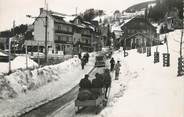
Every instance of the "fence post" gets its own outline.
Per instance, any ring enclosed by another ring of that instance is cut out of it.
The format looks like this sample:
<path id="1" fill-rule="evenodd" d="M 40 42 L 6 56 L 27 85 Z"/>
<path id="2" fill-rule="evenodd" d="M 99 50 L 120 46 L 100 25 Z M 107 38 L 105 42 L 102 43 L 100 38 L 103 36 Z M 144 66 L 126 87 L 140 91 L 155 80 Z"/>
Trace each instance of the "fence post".
<path id="1" fill-rule="evenodd" d="M 147 47 L 147 57 L 151 56 L 151 47 Z"/>
<path id="2" fill-rule="evenodd" d="M 179 57 L 178 60 L 178 72 L 177 76 L 181 76 L 184 75 L 184 58 L 183 57 Z"/>
<path id="3" fill-rule="evenodd" d="M 154 63 L 158 63 L 160 59 L 159 58 L 159 52 L 154 52 Z"/>
<path id="4" fill-rule="evenodd" d="M 163 53 L 163 67 L 169 67 L 170 65 L 170 54 L 168 53 Z"/>

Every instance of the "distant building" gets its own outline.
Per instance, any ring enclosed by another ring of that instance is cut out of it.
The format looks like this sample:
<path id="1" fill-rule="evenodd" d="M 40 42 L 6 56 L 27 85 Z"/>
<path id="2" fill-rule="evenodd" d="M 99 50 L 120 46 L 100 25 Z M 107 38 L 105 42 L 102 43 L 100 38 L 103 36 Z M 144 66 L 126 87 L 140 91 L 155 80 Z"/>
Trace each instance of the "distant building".
<path id="1" fill-rule="evenodd" d="M 165 17 L 160 21 L 160 33 L 162 34 L 163 33 L 167 33 L 171 31 L 174 31 L 176 29 L 182 29 L 183 28 L 183 24 L 181 23 L 183 23 L 181 19 L 179 19 L 178 14 L 179 14 L 177 9 L 173 8 L 173 9 L 166 13 Z"/>
<path id="2" fill-rule="evenodd" d="M 158 35 L 156 31 L 156 27 L 155 27 L 147 20 L 143 17 L 140 16 L 133 18 L 126 22 L 121 25 L 121 30 L 122 28 L 123 33 L 122 37 L 120 41 L 121 45 L 125 47 L 127 49 L 132 49 L 141 47 L 145 46 L 150 46 L 156 44 L 158 40 Z"/>
<path id="3" fill-rule="evenodd" d="M 92 51 L 92 45 L 91 47 L 92 42 L 92 38 L 93 26 L 92 28 L 91 23 L 84 21 L 83 20 L 80 16 L 78 16 L 72 21 L 70 22 L 72 22 L 74 26 L 73 30 L 74 28 L 74 33 L 73 37 L 76 48 L 78 47 L 78 51 Z"/>

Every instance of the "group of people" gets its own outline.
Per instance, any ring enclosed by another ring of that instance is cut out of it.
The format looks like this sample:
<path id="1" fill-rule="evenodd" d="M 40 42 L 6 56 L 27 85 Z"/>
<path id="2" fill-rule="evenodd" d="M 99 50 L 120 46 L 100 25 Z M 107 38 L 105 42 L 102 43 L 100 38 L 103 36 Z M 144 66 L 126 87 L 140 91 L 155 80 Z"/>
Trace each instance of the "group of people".
<path id="1" fill-rule="evenodd" d="M 92 81 L 92 82 L 88 79 L 89 75 L 86 74 L 84 78 L 82 79 L 81 80 L 79 84 L 80 88 L 79 90 L 78 99 L 81 100 L 96 99 L 96 98 L 104 93 L 105 93 L 105 98 L 109 97 L 107 95 L 108 90 L 109 92 L 109 88 L 111 85 L 111 78 L 109 69 L 105 69 L 103 74 L 96 73 L 95 76 L 95 77 Z"/>
<path id="2" fill-rule="evenodd" d="M 110 70 L 113 71 L 115 70 L 115 80 L 118 80 L 120 69 L 121 66 L 120 61 L 117 61 L 116 65 L 115 62 L 114 58 L 111 58 L 110 63 Z"/>
<path id="3" fill-rule="evenodd" d="M 85 63 L 88 63 L 89 59 L 89 54 L 87 53 L 84 54 L 82 58 L 81 52 L 80 54 L 79 52 L 78 56 L 81 61 L 81 66 L 83 70 L 85 68 L 83 67 L 87 64 Z"/>

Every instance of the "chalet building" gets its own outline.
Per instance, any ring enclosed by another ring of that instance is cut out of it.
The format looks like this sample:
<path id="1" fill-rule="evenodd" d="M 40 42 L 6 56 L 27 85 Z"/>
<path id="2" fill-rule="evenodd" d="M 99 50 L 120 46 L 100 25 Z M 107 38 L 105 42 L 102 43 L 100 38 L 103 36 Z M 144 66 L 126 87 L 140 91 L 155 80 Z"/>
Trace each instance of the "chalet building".
<path id="1" fill-rule="evenodd" d="M 147 21 L 144 17 L 139 16 L 131 19 L 125 23 L 121 25 L 121 30 L 122 28 L 123 34 L 121 40 L 121 45 L 125 47 L 127 49 L 132 49 L 142 47 L 150 46 L 156 44 L 158 40 L 158 35 L 156 31 L 156 29 L 151 23 Z"/>
<path id="2" fill-rule="evenodd" d="M 71 16 L 51 11 L 47 11 L 42 8 L 40 8 L 40 15 L 35 19 L 34 24 L 34 40 L 29 40 L 25 42 L 25 45 L 33 47 L 37 49 L 39 45 L 39 50 L 43 52 L 45 51 L 45 26 L 46 22 L 45 18 L 47 15 L 48 20 L 47 23 L 47 43 L 48 53 L 53 54 L 71 54 L 79 52 L 87 51 L 91 51 L 94 50 L 92 43 L 95 40 L 94 37 L 96 26 L 88 22 L 82 20 L 82 18 L 78 16 Z"/>

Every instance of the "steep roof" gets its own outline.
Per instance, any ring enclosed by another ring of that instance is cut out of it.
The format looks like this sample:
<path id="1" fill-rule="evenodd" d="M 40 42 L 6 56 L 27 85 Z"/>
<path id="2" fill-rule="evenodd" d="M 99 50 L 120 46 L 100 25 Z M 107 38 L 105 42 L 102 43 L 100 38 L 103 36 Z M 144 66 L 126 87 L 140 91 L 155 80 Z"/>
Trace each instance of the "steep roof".
<path id="1" fill-rule="evenodd" d="M 134 21 L 135 22 L 138 21 L 139 22 L 143 22 L 147 24 L 149 26 L 154 30 L 157 28 L 155 27 L 146 19 L 142 16 L 137 16 L 133 18 L 122 24 L 121 27 L 122 31 L 125 27 L 128 27 L 137 28 L 132 25 Z M 132 23 L 132 24 L 131 25 L 131 23 Z"/>

